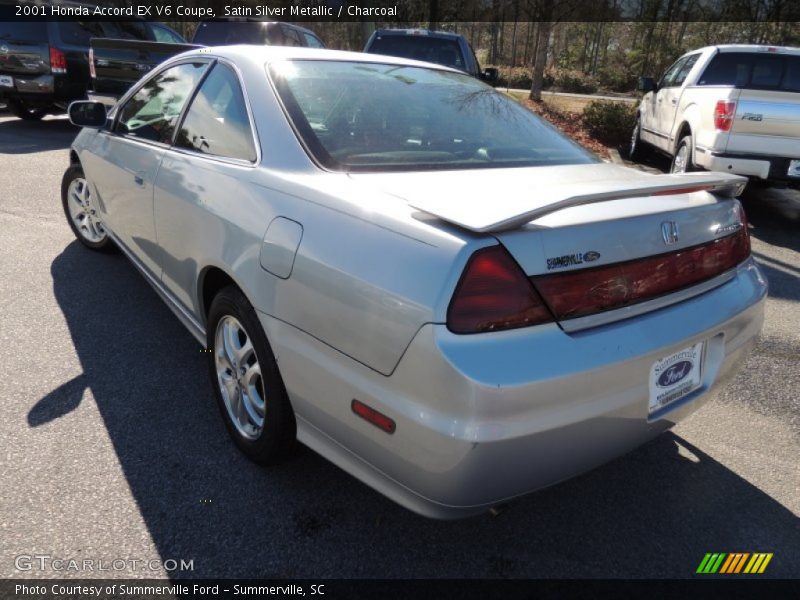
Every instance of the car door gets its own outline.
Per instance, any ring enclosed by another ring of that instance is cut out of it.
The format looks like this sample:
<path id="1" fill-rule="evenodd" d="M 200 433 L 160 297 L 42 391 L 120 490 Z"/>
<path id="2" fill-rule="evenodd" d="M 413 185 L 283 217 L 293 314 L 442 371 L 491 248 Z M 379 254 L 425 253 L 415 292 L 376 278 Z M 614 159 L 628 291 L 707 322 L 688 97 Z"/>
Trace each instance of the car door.
<path id="1" fill-rule="evenodd" d="M 153 185 L 165 151 L 171 143 L 179 117 L 193 89 L 207 66 L 207 61 L 194 60 L 171 66 L 149 78 L 124 100 L 116 112 L 112 127 L 96 136 L 85 167 L 95 187 L 103 219 L 118 240 L 132 252 L 149 269 L 156 274 L 160 271 L 155 232 L 153 204 Z"/>
<path id="2" fill-rule="evenodd" d="M 240 255 L 240 248 L 258 248 L 268 220 L 258 218 L 260 198 L 255 196 L 248 181 L 258 158 L 254 129 L 241 84 L 234 68 L 223 62 L 217 62 L 203 81 L 185 113 L 173 146 L 166 154 L 156 180 L 155 195 L 156 226 L 160 246 L 164 256 L 162 279 L 164 286 L 187 308 L 196 309 L 196 286 L 201 265 L 223 262 L 234 265 Z"/>
<path id="3" fill-rule="evenodd" d="M 659 81 L 656 90 L 650 94 L 645 103 L 645 110 L 642 116 L 642 135 L 645 140 L 664 149 L 668 147 L 666 135 L 662 129 L 664 103 L 676 74 L 685 62 L 686 57 L 681 57 L 666 70 Z"/>
<path id="4" fill-rule="evenodd" d="M 672 136 L 672 129 L 675 123 L 677 115 L 680 109 L 680 101 L 684 87 L 684 83 L 700 56 L 699 52 L 683 58 L 666 88 L 658 90 L 660 94 L 657 109 L 657 123 L 656 128 L 664 141 L 668 150 L 672 150 L 675 142 Z"/>

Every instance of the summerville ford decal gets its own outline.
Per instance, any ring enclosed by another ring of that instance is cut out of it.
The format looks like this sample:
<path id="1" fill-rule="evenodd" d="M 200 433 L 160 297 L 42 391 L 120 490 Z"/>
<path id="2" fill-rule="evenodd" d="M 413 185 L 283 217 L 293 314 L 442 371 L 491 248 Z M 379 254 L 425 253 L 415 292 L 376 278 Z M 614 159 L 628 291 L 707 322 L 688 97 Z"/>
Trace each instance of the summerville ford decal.
<path id="1" fill-rule="evenodd" d="M 595 251 L 588 251 L 584 253 L 571 254 L 548 258 L 546 260 L 548 270 L 552 270 L 582 264 L 586 262 L 594 262 L 600 258 L 600 253 Z"/>

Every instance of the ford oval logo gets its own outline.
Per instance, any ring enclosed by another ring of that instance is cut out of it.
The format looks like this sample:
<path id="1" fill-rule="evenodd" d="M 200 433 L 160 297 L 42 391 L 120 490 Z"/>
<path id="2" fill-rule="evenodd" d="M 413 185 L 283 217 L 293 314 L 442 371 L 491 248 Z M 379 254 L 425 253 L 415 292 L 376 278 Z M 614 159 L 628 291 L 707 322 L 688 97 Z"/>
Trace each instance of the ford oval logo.
<path id="1" fill-rule="evenodd" d="M 583 259 L 588 262 L 592 262 L 600 258 L 600 253 L 595 251 L 589 251 L 583 254 Z"/>
<path id="2" fill-rule="evenodd" d="M 681 381 L 687 377 L 692 370 L 693 362 L 686 360 L 675 363 L 668 368 L 658 377 L 657 384 L 660 387 L 669 387 Z"/>

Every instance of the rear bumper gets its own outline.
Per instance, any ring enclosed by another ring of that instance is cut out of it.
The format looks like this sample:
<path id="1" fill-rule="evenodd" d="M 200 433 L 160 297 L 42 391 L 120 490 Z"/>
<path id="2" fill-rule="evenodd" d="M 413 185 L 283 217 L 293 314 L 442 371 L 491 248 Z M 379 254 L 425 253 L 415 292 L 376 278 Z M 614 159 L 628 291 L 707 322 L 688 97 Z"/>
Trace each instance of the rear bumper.
<path id="1" fill-rule="evenodd" d="M 697 164 L 709 170 L 725 172 L 757 178 L 764 180 L 791 183 L 795 182 L 800 183 L 800 174 L 796 177 L 787 175 L 791 160 L 799 160 L 800 158 L 778 157 L 759 155 L 750 155 L 708 152 L 704 153 L 696 152 L 696 160 Z"/>
<path id="2" fill-rule="evenodd" d="M 347 471 L 411 510 L 435 518 L 455 518 L 478 513 L 516 496 L 557 483 L 630 451 L 668 428 L 712 398 L 754 343 L 762 325 L 766 283 L 752 259 L 739 267 L 735 278 L 715 289 L 681 303 L 616 323 L 568 335 L 556 325 L 477 335 L 454 335 L 442 325 L 428 324 L 421 328 L 391 376 L 382 376 L 294 328 L 262 314 L 261 319 L 275 348 L 282 374 L 298 418 L 298 438 Z M 648 378 L 653 362 L 699 341 L 707 341 L 701 388 L 655 415 L 648 418 Z M 390 416 L 398 425 L 390 436 L 352 414 L 349 403 L 355 398 Z"/>
<path id="3" fill-rule="evenodd" d="M 44 105 L 58 104 L 65 106 L 71 101 L 84 98 L 86 94 L 86 86 L 84 81 L 69 74 L 56 76 L 52 74 L 32 75 L 25 75 L 13 73 L 1 73 L 13 77 L 14 87 L 0 87 L 0 100 L 4 101 L 11 98 L 23 100 L 33 104 Z"/>

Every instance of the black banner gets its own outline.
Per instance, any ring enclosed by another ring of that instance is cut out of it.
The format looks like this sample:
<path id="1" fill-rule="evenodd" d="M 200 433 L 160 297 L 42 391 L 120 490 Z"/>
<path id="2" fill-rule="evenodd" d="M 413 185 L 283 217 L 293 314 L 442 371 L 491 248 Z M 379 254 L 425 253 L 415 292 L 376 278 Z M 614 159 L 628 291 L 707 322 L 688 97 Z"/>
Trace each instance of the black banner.
<path id="1" fill-rule="evenodd" d="M 659 599 L 700 597 L 705 599 L 782 598 L 798 597 L 800 583 L 796 581 L 717 577 L 703 580 L 522 580 L 230 580 L 53 580 L 0 580 L 0 599 L 65 600 L 167 600 L 204 600 L 238 598 L 245 600 L 262 600 L 266 598 L 317 598 L 321 600 L 376 598 L 383 600 L 404 599 L 415 600 L 432 599 L 487 600 L 600 598 L 631 599 L 651 595 Z"/>
<path id="2" fill-rule="evenodd" d="M 416 23 L 499 22 L 633 21 L 650 22 L 689 22 L 696 21 L 796 23 L 800 21 L 800 3 L 796 0 L 696 0 L 686 3 L 669 0 L 600 0 L 590 3 L 583 0 L 255 0 L 113 0 L 101 1 L 53 0 L 0 0 L 0 20 L 127 20 L 190 21 L 241 18 L 261 20 L 304 22 L 338 22 L 359 21 L 404 24 Z"/>

